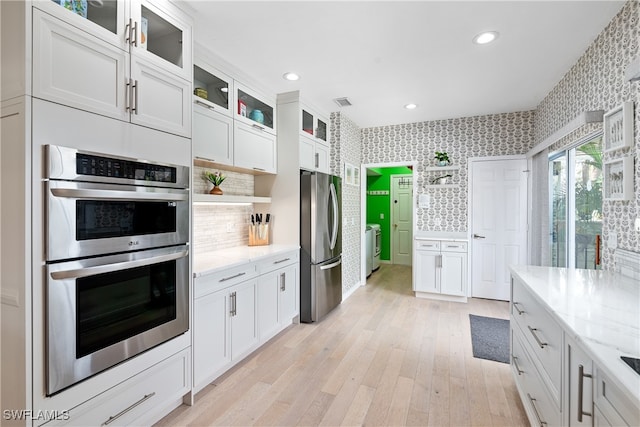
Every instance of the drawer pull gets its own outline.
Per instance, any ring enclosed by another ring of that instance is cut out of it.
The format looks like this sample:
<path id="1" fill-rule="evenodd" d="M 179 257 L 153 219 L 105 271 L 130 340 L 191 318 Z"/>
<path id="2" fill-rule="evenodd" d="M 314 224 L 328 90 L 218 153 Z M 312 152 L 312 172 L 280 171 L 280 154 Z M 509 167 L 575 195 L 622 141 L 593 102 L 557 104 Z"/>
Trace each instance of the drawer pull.
<path id="1" fill-rule="evenodd" d="M 127 408 L 123 410 L 117 414 L 113 416 L 110 416 L 109 419 L 102 423 L 102 427 L 108 425 L 127 413 L 136 407 L 153 397 L 157 393 L 153 392 L 151 393 L 146 395 L 138 401 L 133 404 Z"/>
<path id="2" fill-rule="evenodd" d="M 226 281 L 242 276 L 246 274 L 246 272 L 242 272 L 235 275 L 223 278 L 219 280 L 219 282 L 223 282 Z"/>
<path id="3" fill-rule="evenodd" d="M 525 313 L 525 311 L 518 308 L 518 305 L 521 303 L 513 302 L 512 304 L 514 308 L 515 308 L 518 313 L 518 315 L 521 315 Z"/>
<path id="4" fill-rule="evenodd" d="M 545 349 L 543 348 L 549 344 L 545 342 L 542 342 L 539 338 L 535 332 L 539 330 L 536 328 L 532 328 L 529 326 L 527 326 L 529 330 L 540 347 L 540 348 Z"/>
<path id="5" fill-rule="evenodd" d="M 527 392 L 527 397 L 528 397 L 530 401 L 535 414 L 539 424 L 541 427 L 547 425 L 547 423 L 541 419 L 538 410 L 535 405 L 535 403 L 536 399 L 532 398 L 530 394 L 528 393 Z"/>
<path id="6" fill-rule="evenodd" d="M 281 260 L 275 261 L 274 260 L 273 264 L 277 264 L 291 260 L 289 259 L 291 258 L 286 258 Z"/>
<path id="7" fill-rule="evenodd" d="M 584 382 L 584 378 L 592 378 L 592 374 L 584 374 L 584 365 L 579 365 L 578 370 L 578 399 L 577 418 L 578 422 L 582 422 L 583 415 L 591 417 L 593 413 L 585 412 L 584 413 L 583 406 Z"/>
<path id="8" fill-rule="evenodd" d="M 520 369 L 518 364 L 517 361 L 518 358 L 517 357 L 512 355 L 512 358 L 513 364 L 518 374 L 519 375 L 521 375 L 525 372 Z"/>
<path id="9" fill-rule="evenodd" d="M 201 101 L 196 99 L 194 102 L 199 105 L 211 110 L 215 110 L 215 107 L 205 103 L 206 102 Z"/>

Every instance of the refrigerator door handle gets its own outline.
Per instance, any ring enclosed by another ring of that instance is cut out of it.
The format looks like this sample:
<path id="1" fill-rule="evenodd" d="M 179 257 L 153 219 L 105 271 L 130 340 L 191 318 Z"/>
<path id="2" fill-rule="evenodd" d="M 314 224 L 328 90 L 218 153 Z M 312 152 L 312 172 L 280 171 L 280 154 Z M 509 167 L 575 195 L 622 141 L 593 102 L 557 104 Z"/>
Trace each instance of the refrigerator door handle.
<path id="1" fill-rule="evenodd" d="M 335 267 L 341 264 L 341 256 L 336 262 L 329 264 L 320 266 L 320 270 L 327 270 Z"/>
<path id="2" fill-rule="evenodd" d="M 330 196 L 332 201 L 333 215 L 333 222 L 331 238 L 330 245 L 330 249 L 333 250 L 336 245 L 338 236 L 338 232 L 339 218 L 338 219 L 339 211 L 338 206 L 337 195 L 335 186 L 332 181 L 330 184 Z"/>

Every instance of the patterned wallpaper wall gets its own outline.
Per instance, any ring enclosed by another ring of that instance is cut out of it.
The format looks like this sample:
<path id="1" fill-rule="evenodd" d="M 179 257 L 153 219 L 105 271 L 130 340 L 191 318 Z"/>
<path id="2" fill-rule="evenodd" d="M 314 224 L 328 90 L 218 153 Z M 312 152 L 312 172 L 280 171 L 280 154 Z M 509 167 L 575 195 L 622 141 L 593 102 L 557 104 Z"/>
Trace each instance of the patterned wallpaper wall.
<path id="1" fill-rule="evenodd" d="M 360 252 L 361 248 L 360 209 L 360 186 L 346 185 L 344 177 L 344 163 L 346 162 L 358 167 L 361 163 L 361 132 L 359 127 L 341 112 L 331 114 L 330 120 L 331 124 L 331 147 L 330 168 L 331 174 L 342 176 L 342 216 L 343 280 L 343 294 L 347 293 L 355 286 L 360 285 L 362 280 L 360 276 L 361 268 Z"/>
<path id="2" fill-rule="evenodd" d="M 417 194 L 431 194 L 431 205 L 428 209 L 418 208 L 416 212 L 416 225 L 418 230 L 432 231 L 467 232 L 467 198 L 468 184 L 467 158 L 478 157 L 523 154 L 530 148 L 533 138 L 533 111 L 443 120 L 362 129 L 362 163 L 377 163 L 417 161 L 414 182 Z M 452 183 L 459 184 L 459 188 L 449 188 L 443 189 L 425 188 L 440 172 L 424 171 L 425 167 L 435 166 L 434 155 L 435 151 L 444 151 L 448 153 L 452 164 L 461 166 L 460 171 L 452 171 Z M 441 225 L 436 224 L 438 218 Z"/>
<path id="3" fill-rule="evenodd" d="M 535 144 L 540 142 L 584 111 L 595 110 L 610 110 L 619 105 L 624 101 L 633 101 L 635 105 L 635 147 L 605 154 L 604 162 L 627 154 L 635 157 L 635 199 L 630 201 L 603 201 L 603 239 L 605 245 L 611 232 L 616 232 L 618 239 L 618 247 L 640 253 L 640 236 L 632 230 L 634 221 L 640 214 L 640 82 L 626 82 L 624 78 L 625 68 L 632 60 L 640 55 L 640 2 L 631 0 L 622 9 L 577 62 L 538 106 L 534 122 L 535 136 Z M 613 270 L 613 250 L 605 246 L 603 254 L 604 269 Z M 566 138 L 551 147 L 550 151 L 571 142 Z"/>

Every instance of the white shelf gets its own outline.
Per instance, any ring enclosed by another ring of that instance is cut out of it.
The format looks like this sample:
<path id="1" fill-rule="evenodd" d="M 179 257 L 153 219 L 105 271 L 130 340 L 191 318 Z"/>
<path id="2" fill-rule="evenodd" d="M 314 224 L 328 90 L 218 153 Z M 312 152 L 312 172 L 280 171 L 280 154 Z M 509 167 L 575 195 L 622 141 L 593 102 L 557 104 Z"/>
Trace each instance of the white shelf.
<path id="1" fill-rule="evenodd" d="M 199 194 L 194 194 L 191 200 L 195 203 L 264 203 L 271 203 L 271 197 L 248 196 L 236 195 L 221 195 Z"/>
<path id="2" fill-rule="evenodd" d="M 426 188 L 438 188 L 442 189 L 449 188 L 458 188 L 461 186 L 458 184 L 431 184 L 423 186 Z"/>
<path id="3" fill-rule="evenodd" d="M 427 171 L 439 171 L 456 170 L 460 170 L 462 166 L 458 165 L 453 165 L 455 166 L 443 166 L 429 167 L 425 167 L 424 169 L 425 173 Z"/>

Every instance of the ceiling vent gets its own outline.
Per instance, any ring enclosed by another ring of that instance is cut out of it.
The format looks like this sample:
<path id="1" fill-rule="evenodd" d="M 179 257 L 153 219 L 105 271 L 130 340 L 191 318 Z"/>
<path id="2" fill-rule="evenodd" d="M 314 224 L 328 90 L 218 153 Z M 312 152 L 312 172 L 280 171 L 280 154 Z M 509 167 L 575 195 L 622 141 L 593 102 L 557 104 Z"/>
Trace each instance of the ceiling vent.
<path id="1" fill-rule="evenodd" d="M 351 101 L 346 97 L 341 97 L 343 98 L 337 98 L 333 100 L 341 107 L 347 107 L 352 105 Z"/>

